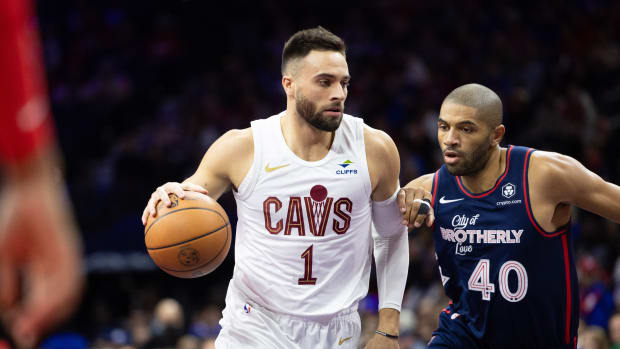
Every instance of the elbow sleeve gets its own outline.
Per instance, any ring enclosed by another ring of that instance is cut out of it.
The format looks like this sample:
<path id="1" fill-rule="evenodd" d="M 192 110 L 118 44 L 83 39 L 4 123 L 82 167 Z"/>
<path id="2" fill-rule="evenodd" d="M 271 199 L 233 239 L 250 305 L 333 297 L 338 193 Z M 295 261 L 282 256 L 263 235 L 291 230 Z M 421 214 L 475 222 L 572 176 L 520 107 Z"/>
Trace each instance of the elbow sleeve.
<path id="1" fill-rule="evenodd" d="M 398 188 L 391 197 L 383 201 L 379 202 L 372 201 L 372 218 L 378 234 L 383 237 L 388 237 L 400 234 L 407 231 L 407 227 L 402 224 L 402 215 L 398 207 L 397 196 L 400 188 Z"/>

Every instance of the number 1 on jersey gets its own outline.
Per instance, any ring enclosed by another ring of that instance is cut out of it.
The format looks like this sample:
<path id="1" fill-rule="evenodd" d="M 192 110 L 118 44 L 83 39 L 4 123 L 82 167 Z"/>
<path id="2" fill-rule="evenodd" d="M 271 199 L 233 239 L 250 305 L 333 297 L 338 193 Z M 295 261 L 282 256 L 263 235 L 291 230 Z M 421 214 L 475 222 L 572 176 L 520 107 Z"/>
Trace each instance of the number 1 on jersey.
<path id="1" fill-rule="evenodd" d="M 315 285 L 317 279 L 312 277 L 312 267 L 313 249 L 313 245 L 312 245 L 302 253 L 301 258 L 305 259 L 304 277 L 298 279 L 298 285 Z"/>

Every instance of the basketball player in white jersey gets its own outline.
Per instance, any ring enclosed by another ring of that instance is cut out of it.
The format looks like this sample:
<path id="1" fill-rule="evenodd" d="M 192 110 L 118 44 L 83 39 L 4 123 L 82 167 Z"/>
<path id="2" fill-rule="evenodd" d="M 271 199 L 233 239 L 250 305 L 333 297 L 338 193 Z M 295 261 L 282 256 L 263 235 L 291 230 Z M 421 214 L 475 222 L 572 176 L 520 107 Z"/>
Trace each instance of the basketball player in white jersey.
<path id="1" fill-rule="evenodd" d="M 376 227 L 375 251 L 380 297 L 380 318 L 376 336 L 368 343 L 367 348 L 398 348 L 399 313 L 408 269 L 408 246 L 407 233 L 397 206 L 398 179 L 400 167 L 399 155 L 391 138 L 385 133 L 366 126 L 362 120 L 343 113 L 350 76 L 346 60 L 344 41 L 322 27 L 299 31 L 284 46 L 282 62 L 282 84 L 287 97 L 287 110 L 266 119 L 253 121 L 250 128 L 228 131 L 208 149 L 195 174 L 182 183 L 166 183 L 154 192 L 143 214 L 143 220 L 150 214 L 155 216 L 157 203 L 171 204 L 167 194 L 174 193 L 182 198 L 202 192 L 216 199 L 231 187 L 236 200 L 238 218 L 236 237 L 234 274 L 228 289 L 220 334 L 216 341 L 216 349 L 239 348 L 357 348 L 360 335 L 360 320 L 357 311 L 358 301 L 367 295 L 373 246 L 371 223 Z"/>

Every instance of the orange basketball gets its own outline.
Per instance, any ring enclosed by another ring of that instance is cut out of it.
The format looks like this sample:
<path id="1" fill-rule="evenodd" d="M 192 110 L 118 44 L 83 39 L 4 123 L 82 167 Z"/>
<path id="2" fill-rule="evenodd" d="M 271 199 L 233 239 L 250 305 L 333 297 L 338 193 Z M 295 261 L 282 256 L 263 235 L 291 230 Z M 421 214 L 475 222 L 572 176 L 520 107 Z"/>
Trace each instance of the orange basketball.
<path id="1" fill-rule="evenodd" d="M 229 221 L 226 213 L 216 201 L 208 196 L 196 193 L 187 194 L 186 199 L 178 199 L 176 195 L 170 193 L 171 207 L 165 207 L 161 201 L 158 205 L 156 218 L 149 215 L 145 228 L 145 244 L 148 252 L 154 262 L 163 270 L 171 275 L 183 278 L 196 278 L 210 273 L 220 265 L 227 255 L 231 244 L 231 231 Z"/>

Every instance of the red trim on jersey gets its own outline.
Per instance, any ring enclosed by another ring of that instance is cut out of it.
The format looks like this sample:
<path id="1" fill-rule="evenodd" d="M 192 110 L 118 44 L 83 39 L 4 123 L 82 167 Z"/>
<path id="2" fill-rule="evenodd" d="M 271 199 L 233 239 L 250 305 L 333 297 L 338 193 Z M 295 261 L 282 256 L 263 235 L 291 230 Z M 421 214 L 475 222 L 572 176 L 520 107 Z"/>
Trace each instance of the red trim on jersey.
<path id="1" fill-rule="evenodd" d="M 451 312 L 452 311 L 448 308 L 453 305 L 453 303 L 451 299 L 450 299 L 447 307 L 444 308 L 440 311 L 443 312 L 449 315 Z"/>
<path id="2" fill-rule="evenodd" d="M 434 202 L 435 203 L 438 185 L 439 170 L 435 172 L 433 182 L 432 197 L 431 206 L 435 207 L 434 206 Z"/>
<path id="3" fill-rule="evenodd" d="M 571 319 L 572 303 L 570 271 L 569 262 L 569 254 L 566 234 L 562 238 L 562 243 L 564 258 L 564 263 L 566 286 L 566 317 L 565 338 L 566 344 L 570 344 L 570 335 Z"/>
<path id="4" fill-rule="evenodd" d="M 434 175 L 433 184 L 431 203 L 431 206 L 434 210 L 436 200 L 436 196 L 438 188 L 439 174 L 439 170 L 437 170 Z M 434 221 L 431 227 L 430 226 L 431 231 L 434 231 L 435 227 L 435 223 Z"/>
<path id="5" fill-rule="evenodd" d="M 577 349 L 577 345 L 578 339 L 576 335 L 573 340 L 574 344 L 574 349 Z"/>
<path id="6" fill-rule="evenodd" d="M 531 223 L 540 234 L 545 237 L 554 237 L 562 234 L 566 232 L 568 228 L 561 229 L 555 232 L 546 232 L 538 223 L 535 219 L 533 215 L 529 201 L 529 192 L 527 176 L 528 170 L 529 160 L 534 149 L 529 149 L 525 156 L 523 172 L 523 182 L 524 198 L 526 209 L 526 211 Z"/>
<path id="7" fill-rule="evenodd" d="M 509 170 L 510 162 L 510 156 L 513 146 L 511 145 L 507 152 L 506 167 L 501 177 L 497 181 L 494 187 L 487 191 L 480 194 L 472 194 L 463 186 L 461 181 L 460 176 L 456 176 L 457 183 L 463 193 L 468 196 L 476 199 L 484 197 L 492 193 L 500 184 L 506 176 Z"/>
<path id="8" fill-rule="evenodd" d="M 0 1 L 0 74 L 1 78 L 0 83 L 0 161 L 11 163 L 23 161 L 32 155 L 35 151 L 48 145 L 54 134 L 52 127 L 42 64 L 40 42 L 31 1 L 17 0 Z"/>

